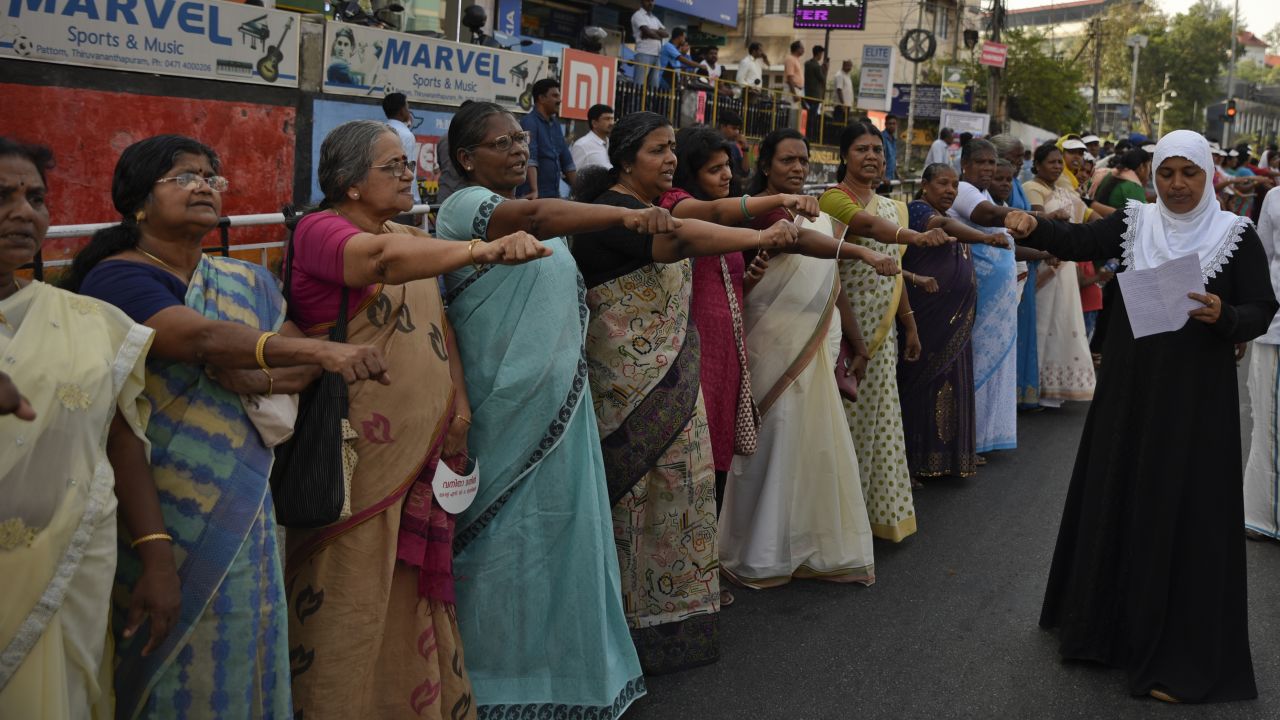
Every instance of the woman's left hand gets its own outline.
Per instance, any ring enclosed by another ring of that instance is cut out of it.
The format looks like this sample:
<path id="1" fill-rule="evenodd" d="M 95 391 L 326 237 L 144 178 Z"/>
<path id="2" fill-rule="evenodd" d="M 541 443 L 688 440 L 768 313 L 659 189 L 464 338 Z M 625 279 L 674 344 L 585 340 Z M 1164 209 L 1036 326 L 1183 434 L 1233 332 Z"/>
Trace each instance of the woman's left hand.
<path id="1" fill-rule="evenodd" d="M 1037 220 L 1032 214 L 1022 211 L 1016 210 L 1009 213 L 1005 216 L 1005 227 L 1015 239 L 1023 239 L 1036 229 L 1037 225 Z"/>
<path id="2" fill-rule="evenodd" d="M 917 275 L 913 276 L 912 284 L 928 293 L 935 293 L 939 291 L 939 285 L 935 277 Z"/>
<path id="3" fill-rule="evenodd" d="M 851 360 L 847 374 L 853 375 L 857 380 L 860 387 L 865 378 L 870 358 L 866 353 L 856 353 Z"/>
<path id="4" fill-rule="evenodd" d="M 909 244 L 921 247 L 936 247 L 950 243 L 955 241 L 955 238 L 949 235 L 941 228 L 934 228 L 922 233 L 917 233 L 913 238 L 909 240 Z"/>
<path id="5" fill-rule="evenodd" d="M 783 207 L 798 216 L 802 216 L 812 220 L 816 219 L 820 213 L 819 204 L 817 199 L 808 195 L 783 195 Z"/>
<path id="6" fill-rule="evenodd" d="M 212 380 L 225 389 L 233 393 L 241 395 L 252 395 L 265 394 L 269 388 L 268 377 L 259 369 L 233 369 L 221 368 L 211 365 L 206 365 L 206 373 Z"/>
<path id="7" fill-rule="evenodd" d="M 651 207 L 643 209 L 628 210 L 624 218 L 623 225 L 627 229 L 638 234 L 645 235 L 663 234 L 673 232 L 681 226 L 681 221 L 670 214 L 668 210 L 658 207 Z"/>
<path id="8" fill-rule="evenodd" d="M 922 346 L 919 338 L 918 333 L 915 329 L 909 329 L 905 332 L 904 341 L 903 359 L 908 362 L 914 362 L 918 360 L 922 353 Z"/>
<path id="9" fill-rule="evenodd" d="M 167 567 L 145 568 L 132 591 L 124 637 L 129 639 L 136 633 L 146 618 L 150 617 L 151 625 L 148 641 L 141 654 L 145 657 L 162 644 L 178 621 L 181 609 L 181 584 L 175 567 L 171 564 Z"/>
<path id="10" fill-rule="evenodd" d="M 1219 297 L 1211 293 L 1199 294 L 1201 293 L 1189 293 L 1188 297 L 1204 304 L 1204 307 L 1191 310 L 1188 314 L 1192 318 L 1211 325 L 1216 323 L 1220 319 L 1222 302 Z"/>
<path id="11" fill-rule="evenodd" d="M 441 457 L 446 459 L 467 454 L 467 439 L 470 426 L 468 422 L 463 421 L 456 416 L 448 428 L 442 447 Z"/>

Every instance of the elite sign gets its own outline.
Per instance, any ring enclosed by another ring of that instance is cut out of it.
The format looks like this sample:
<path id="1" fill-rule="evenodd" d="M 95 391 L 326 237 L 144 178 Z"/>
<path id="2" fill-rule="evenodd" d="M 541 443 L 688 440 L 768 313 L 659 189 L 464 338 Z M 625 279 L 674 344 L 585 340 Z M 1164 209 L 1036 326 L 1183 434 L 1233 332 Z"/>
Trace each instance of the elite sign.
<path id="1" fill-rule="evenodd" d="M 207 79 L 297 87 L 299 44 L 297 14 L 217 0 L 10 0 L 0 3 L 0 56 L 28 60 Z"/>
<path id="2" fill-rule="evenodd" d="M 469 99 L 495 102 L 511 110 L 528 111 L 532 106 L 532 86 L 537 80 L 549 76 L 546 58 L 526 54 L 446 41 L 419 35 L 406 34 L 347 24 L 328 23 L 326 30 L 326 66 L 323 89 L 327 92 L 349 95 L 379 97 L 392 92 L 403 92 L 410 101 L 457 106 Z"/>

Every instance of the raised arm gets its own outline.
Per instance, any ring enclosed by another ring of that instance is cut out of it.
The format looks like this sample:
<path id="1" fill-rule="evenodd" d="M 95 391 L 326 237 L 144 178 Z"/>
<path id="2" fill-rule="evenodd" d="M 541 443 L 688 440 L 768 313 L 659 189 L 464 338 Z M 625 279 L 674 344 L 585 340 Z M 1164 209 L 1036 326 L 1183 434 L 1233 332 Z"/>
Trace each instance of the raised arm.
<path id="1" fill-rule="evenodd" d="M 1096 223 L 1076 224 L 1035 217 L 1023 214 L 1018 219 L 1022 224 L 1033 228 L 1025 238 L 1019 240 L 1018 244 L 1045 251 L 1062 260 L 1104 260 L 1122 255 L 1121 236 L 1126 229 L 1125 213 L 1117 213 Z"/>
<path id="2" fill-rule="evenodd" d="M 695 220 L 686 220 L 673 232 L 653 235 L 652 257 L 655 262 L 668 263 L 691 257 L 710 256 L 742 251 L 764 249 L 777 250 L 790 248 L 796 243 L 797 231 L 791 221 L 779 221 L 768 229 L 760 230 L 727 227 Z"/>
<path id="3" fill-rule="evenodd" d="M 985 244 L 1005 248 L 1009 247 L 1007 236 L 1002 233 L 985 233 L 972 227 L 965 223 L 954 218 L 940 214 L 935 214 L 928 221 L 927 229 L 940 229 L 960 242 L 970 244 Z"/>
<path id="4" fill-rule="evenodd" d="M 976 206 L 970 215 L 970 220 L 975 224 L 990 227 L 997 227 L 1003 225 L 1006 217 L 1013 212 L 1022 212 L 1015 208 L 1007 206 L 999 206 L 987 201 L 983 201 Z"/>
<path id="5" fill-rule="evenodd" d="M 414 280 L 439 276 L 470 264 L 518 264 L 550 255 L 552 251 L 527 232 L 516 232 L 488 242 L 477 240 L 467 243 L 442 240 L 430 236 L 401 233 L 361 233 L 349 238 L 343 252 L 343 281 L 349 287 L 360 288 L 377 283 L 400 284 Z"/>
<path id="6" fill-rule="evenodd" d="M 540 239 L 594 232 L 616 227 L 623 227 L 642 234 L 654 234 L 671 232 L 681 224 L 662 208 L 634 209 L 608 205 L 582 203 L 566 200 L 548 198 L 522 201 L 504 201 L 497 205 L 488 225 L 487 233 L 488 239 L 497 239 L 515 232 L 524 231 Z"/>
<path id="7" fill-rule="evenodd" d="M 815 198 L 805 195 L 773 194 L 769 195 L 731 197 L 709 201 L 688 198 L 678 203 L 671 212 L 678 218 L 694 219 L 724 225 L 735 225 L 749 220 L 754 217 L 766 214 L 780 207 L 785 207 L 794 214 L 811 218 L 816 218 L 819 212 L 818 204 Z"/>

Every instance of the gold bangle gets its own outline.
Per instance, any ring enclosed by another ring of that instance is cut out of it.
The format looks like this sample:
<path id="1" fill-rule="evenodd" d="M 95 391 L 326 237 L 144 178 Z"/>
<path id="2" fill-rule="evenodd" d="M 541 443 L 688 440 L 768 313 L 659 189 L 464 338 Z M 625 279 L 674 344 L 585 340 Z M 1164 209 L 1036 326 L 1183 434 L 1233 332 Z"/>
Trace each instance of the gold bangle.
<path id="1" fill-rule="evenodd" d="M 130 547 L 135 548 L 139 545 L 148 542 L 159 540 L 173 541 L 172 536 L 166 533 L 161 532 L 145 535 L 132 541 Z"/>
<path id="2" fill-rule="evenodd" d="M 757 249 L 761 249 L 763 246 L 763 239 L 762 230 L 757 230 Z"/>
<path id="3" fill-rule="evenodd" d="M 899 242 L 900 233 L 901 233 L 903 229 L 900 225 L 895 233 L 895 237 L 894 240 L 895 244 Z"/>
<path id="4" fill-rule="evenodd" d="M 279 334 L 275 332 L 268 331 L 261 334 L 257 342 L 255 352 L 257 362 L 262 370 L 269 370 L 271 366 L 266 362 L 265 355 L 265 344 L 270 338 Z"/>
<path id="5" fill-rule="evenodd" d="M 464 422 L 466 425 L 471 426 L 472 422 L 470 418 L 460 415 L 455 415 L 454 419 L 461 422 Z"/>
<path id="6" fill-rule="evenodd" d="M 469 253 L 473 267 L 478 270 L 480 269 L 480 264 L 476 260 L 474 253 L 474 249 L 477 244 L 483 242 L 481 239 L 471 239 L 468 247 Z"/>
<path id="7" fill-rule="evenodd" d="M 274 379 L 270 372 L 267 369 L 263 368 L 260 370 L 265 374 L 268 379 L 268 389 L 265 395 L 272 395 L 273 393 Z"/>

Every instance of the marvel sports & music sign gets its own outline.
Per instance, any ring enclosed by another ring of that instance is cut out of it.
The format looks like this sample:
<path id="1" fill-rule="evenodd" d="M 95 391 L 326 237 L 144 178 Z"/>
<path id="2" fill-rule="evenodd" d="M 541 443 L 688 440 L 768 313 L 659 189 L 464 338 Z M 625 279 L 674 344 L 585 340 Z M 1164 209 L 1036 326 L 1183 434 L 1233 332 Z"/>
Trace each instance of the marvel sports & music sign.
<path id="1" fill-rule="evenodd" d="M 795 0 L 793 28 L 808 28 L 854 30 L 863 30 L 865 26 L 865 16 L 866 0 Z"/>
<path id="2" fill-rule="evenodd" d="M 12 0 L 0 4 L 0 57 L 207 79 L 297 87 L 299 41 L 298 14 L 235 3 L 210 0 Z"/>

